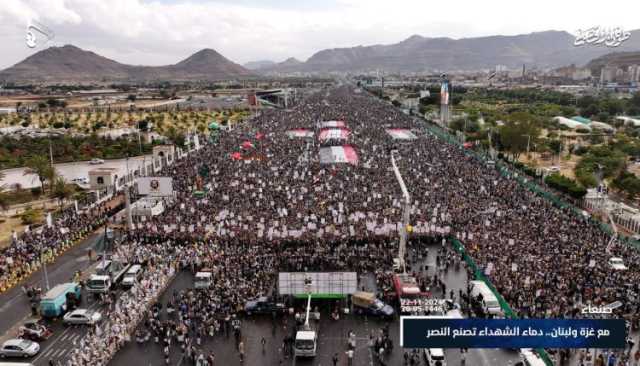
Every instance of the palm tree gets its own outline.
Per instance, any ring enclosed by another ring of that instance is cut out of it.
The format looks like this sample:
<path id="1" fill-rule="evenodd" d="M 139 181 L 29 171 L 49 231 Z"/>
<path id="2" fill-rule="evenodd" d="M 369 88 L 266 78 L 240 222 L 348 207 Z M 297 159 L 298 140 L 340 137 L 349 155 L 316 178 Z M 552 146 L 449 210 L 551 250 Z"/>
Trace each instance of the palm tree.
<path id="1" fill-rule="evenodd" d="M 53 182 L 55 175 L 55 170 L 52 166 L 46 156 L 38 155 L 31 158 L 26 161 L 26 169 L 24 175 L 28 175 L 33 174 L 37 176 L 41 184 L 44 193 L 45 183 L 46 181 Z"/>
<path id="2" fill-rule="evenodd" d="M 52 182 L 51 192 L 53 197 L 58 199 L 60 203 L 60 206 L 62 206 L 65 200 L 72 196 L 73 190 L 66 183 L 63 177 L 58 177 Z"/>

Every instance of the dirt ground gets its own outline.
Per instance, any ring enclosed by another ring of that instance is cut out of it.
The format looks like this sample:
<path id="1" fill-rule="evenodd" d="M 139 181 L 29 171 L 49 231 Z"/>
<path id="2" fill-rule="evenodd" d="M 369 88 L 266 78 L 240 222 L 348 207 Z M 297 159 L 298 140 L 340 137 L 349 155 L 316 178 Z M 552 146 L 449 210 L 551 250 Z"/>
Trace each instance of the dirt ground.
<path id="1" fill-rule="evenodd" d="M 6 247 L 10 244 L 11 240 L 12 230 L 16 230 L 18 232 L 22 232 L 24 229 L 24 225 L 21 224 L 20 218 L 14 217 L 0 217 L 0 221 L 5 221 L 0 223 L 0 248 Z"/>
<path id="2" fill-rule="evenodd" d="M 574 169 L 578 162 L 580 157 L 572 154 L 568 161 L 565 154 L 558 160 L 557 156 L 552 159 L 543 159 L 540 154 L 534 153 L 532 151 L 530 158 L 527 158 L 526 153 L 521 155 L 519 159 L 522 163 L 538 168 L 549 168 L 553 166 L 556 166 L 560 168 L 560 173 L 564 176 L 571 179 L 575 179 Z"/>

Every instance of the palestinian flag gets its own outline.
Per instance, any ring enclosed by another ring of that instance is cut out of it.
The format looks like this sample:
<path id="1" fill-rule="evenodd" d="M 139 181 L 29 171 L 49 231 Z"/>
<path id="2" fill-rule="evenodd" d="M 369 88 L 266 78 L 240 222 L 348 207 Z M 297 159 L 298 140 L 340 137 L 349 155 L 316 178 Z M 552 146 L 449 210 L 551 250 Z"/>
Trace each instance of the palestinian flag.
<path id="1" fill-rule="evenodd" d="M 348 145 L 343 146 L 338 146 L 326 147 L 320 148 L 319 154 L 320 156 L 320 163 L 324 164 L 343 163 L 349 163 L 357 166 L 358 161 L 358 157 L 356 151 L 352 146 Z"/>
<path id="2" fill-rule="evenodd" d="M 412 140 L 417 139 L 417 137 L 411 130 L 407 129 L 387 129 L 386 132 L 395 140 Z"/>
<path id="3" fill-rule="evenodd" d="M 319 134 L 319 140 L 337 139 L 346 140 L 351 132 L 348 129 L 344 128 L 330 128 L 328 129 L 322 129 Z"/>

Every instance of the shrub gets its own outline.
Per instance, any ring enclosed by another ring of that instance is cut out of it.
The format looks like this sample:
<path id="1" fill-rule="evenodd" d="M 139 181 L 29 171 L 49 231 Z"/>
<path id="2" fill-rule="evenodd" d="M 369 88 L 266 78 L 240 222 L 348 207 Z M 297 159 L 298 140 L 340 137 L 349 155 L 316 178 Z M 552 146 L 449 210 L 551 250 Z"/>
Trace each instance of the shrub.
<path id="1" fill-rule="evenodd" d="M 42 193 L 42 188 L 40 187 L 32 187 L 30 190 L 32 195 L 35 197 L 39 197 Z"/>
<path id="2" fill-rule="evenodd" d="M 545 178 L 545 183 L 551 187 L 578 199 L 582 198 L 587 192 L 585 188 L 579 185 L 575 181 L 556 173 L 549 175 Z"/>

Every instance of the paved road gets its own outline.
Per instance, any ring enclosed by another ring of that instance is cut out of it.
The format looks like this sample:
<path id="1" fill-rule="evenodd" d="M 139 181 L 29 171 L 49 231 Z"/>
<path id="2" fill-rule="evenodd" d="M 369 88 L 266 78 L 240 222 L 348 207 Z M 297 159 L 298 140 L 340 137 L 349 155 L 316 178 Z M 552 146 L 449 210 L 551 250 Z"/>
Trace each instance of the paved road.
<path id="1" fill-rule="evenodd" d="M 102 234 L 95 233 L 73 247 L 55 260 L 55 262 L 47 266 L 50 287 L 69 281 L 77 270 L 85 271 L 91 264 L 87 255 L 87 249 L 102 239 Z M 16 334 L 10 332 L 17 323 L 30 315 L 30 303 L 19 285 L 4 293 L 0 294 L 0 335 L 3 340 Z M 44 290 L 45 288 L 42 269 L 39 269 L 30 276 L 23 284 L 39 286 Z"/>
<path id="2" fill-rule="evenodd" d="M 54 164 L 56 170 L 67 182 L 71 182 L 74 178 L 88 178 L 88 172 L 93 169 L 100 168 L 116 168 L 118 177 L 126 175 L 127 164 L 126 159 L 115 159 L 111 160 L 106 160 L 104 164 L 92 165 L 87 162 L 78 162 Z M 0 185 L 5 185 L 11 187 L 17 183 L 21 184 L 22 188 L 27 189 L 34 187 L 39 187 L 40 183 L 36 175 L 31 174 L 25 175 L 25 168 L 15 168 L 1 171 L 6 175 L 0 182 Z M 130 173 L 141 167 L 145 159 L 148 166 L 152 160 L 152 155 L 131 157 L 128 162 Z"/>

